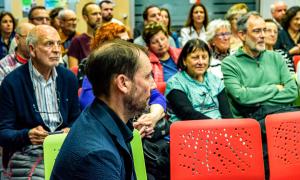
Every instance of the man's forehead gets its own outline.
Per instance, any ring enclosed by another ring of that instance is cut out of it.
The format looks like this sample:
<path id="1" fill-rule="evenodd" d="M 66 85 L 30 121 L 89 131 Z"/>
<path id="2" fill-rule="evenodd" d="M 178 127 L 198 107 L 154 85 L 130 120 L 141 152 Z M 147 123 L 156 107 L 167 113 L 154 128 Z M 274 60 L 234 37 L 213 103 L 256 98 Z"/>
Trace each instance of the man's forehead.
<path id="1" fill-rule="evenodd" d="M 37 9 L 33 11 L 32 14 L 32 15 L 36 16 L 41 15 L 45 16 L 49 16 L 48 12 L 44 9 Z"/>

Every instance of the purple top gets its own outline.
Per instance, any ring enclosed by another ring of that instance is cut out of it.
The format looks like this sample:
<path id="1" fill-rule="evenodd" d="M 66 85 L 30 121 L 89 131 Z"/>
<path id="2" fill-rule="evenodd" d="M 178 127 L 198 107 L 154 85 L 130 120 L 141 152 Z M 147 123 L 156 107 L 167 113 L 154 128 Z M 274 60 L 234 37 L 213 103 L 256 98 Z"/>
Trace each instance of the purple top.
<path id="1" fill-rule="evenodd" d="M 79 98 L 80 104 L 81 109 L 83 109 L 87 106 L 92 103 L 95 97 L 92 90 L 92 86 L 89 81 L 87 77 L 85 76 L 83 80 L 82 86 L 82 90 Z M 164 96 L 156 89 L 152 89 L 154 90 L 151 90 L 151 94 L 150 98 L 149 105 L 156 104 L 157 104 L 161 105 L 164 109 L 165 112 L 166 110 L 166 100 Z"/>
<path id="2" fill-rule="evenodd" d="M 84 58 L 85 58 L 89 55 L 90 51 L 90 43 L 91 37 L 84 33 L 78 36 L 74 37 L 70 45 L 68 52 L 68 56 L 71 56 L 78 59 L 79 62 L 78 63 Z"/>

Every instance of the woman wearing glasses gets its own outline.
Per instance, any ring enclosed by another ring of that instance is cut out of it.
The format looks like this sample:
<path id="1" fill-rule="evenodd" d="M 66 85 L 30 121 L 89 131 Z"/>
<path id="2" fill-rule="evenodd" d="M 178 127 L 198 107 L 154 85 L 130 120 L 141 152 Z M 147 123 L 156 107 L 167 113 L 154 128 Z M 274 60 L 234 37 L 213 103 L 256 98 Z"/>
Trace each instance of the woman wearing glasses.
<path id="1" fill-rule="evenodd" d="M 193 39 L 188 41 L 183 48 L 178 60 L 178 66 L 181 70 L 170 79 L 167 84 L 166 93 L 165 93 L 172 110 L 170 119 L 171 121 L 186 120 L 213 119 L 228 118 L 232 118 L 232 114 L 230 110 L 229 105 L 222 80 L 211 73 L 207 71 L 210 63 L 211 53 L 207 44 L 201 40 L 197 39 Z"/>
<path id="2" fill-rule="evenodd" d="M 223 80 L 223 75 L 221 71 L 221 63 L 224 58 L 230 54 L 230 46 L 231 30 L 230 23 L 225 20 L 217 19 L 210 22 L 207 27 L 206 36 L 206 40 L 209 44 L 210 47 L 212 51 L 212 58 L 210 64 L 209 71 L 211 72 L 218 77 Z"/>

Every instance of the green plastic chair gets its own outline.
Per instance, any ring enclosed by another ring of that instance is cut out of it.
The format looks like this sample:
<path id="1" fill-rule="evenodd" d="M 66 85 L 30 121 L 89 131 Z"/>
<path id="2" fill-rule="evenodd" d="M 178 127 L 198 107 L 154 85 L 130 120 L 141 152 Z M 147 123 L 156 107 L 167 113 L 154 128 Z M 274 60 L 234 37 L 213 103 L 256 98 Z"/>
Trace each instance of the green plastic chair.
<path id="1" fill-rule="evenodd" d="M 131 146 L 133 157 L 135 173 L 136 173 L 137 180 L 147 180 L 147 177 L 145 163 L 143 149 L 141 137 L 138 131 L 139 130 L 134 129 L 133 134 L 133 138 L 131 142 Z"/>
<path id="2" fill-rule="evenodd" d="M 60 134 L 50 135 L 45 138 L 43 146 L 44 150 L 44 160 L 45 176 L 45 180 L 49 180 L 51 175 L 52 170 L 55 162 L 56 156 L 57 156 L 65 138 L 66 138 L 67 134 L 63 133 L 64 134 Z M 135 173 L 136 171 L 137 180 L 147 180 L 147 177 L 145 163 L 141 138 L 139 132 L 135 129 L 133 132 L 133 138 L 131 142 L 131 146 L 133 157 L 134 165 Z"/>
<path id="3" fill-rule="evenodd" d="M 63 134 L 58 134 L 50 135 L 46 137 L 43 144 L 44 160 L 44 166 L 45 176 L 45 180 L 49 180 L 51 175 L 52 170 L 55 162 L 55 160 L 64 141 L 67 135 L 67 133 L 61 133 Z"/>

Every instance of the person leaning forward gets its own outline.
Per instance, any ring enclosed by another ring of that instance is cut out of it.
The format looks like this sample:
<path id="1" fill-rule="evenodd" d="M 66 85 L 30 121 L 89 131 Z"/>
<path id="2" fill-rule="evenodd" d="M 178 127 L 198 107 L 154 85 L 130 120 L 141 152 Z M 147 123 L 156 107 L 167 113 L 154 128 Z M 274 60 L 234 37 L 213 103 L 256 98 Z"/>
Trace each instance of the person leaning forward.
<path id="1" fill-rule="evenodd" d="M 56 160 L 51 177 L 52 180 L 65 179 L 96 179 L 107 180 L 136 179 L 131 152 L 130 143 L 132 136 L 132 125 L 129 119 L 144 112 L 150 98 L 150 91 L 155 85 L 152 75 L 152 68 L 148 57 L 145 52 L 140 46 L 121 40 L 113 40 L 103 44 L 89 56 L 86 69 L 87 76 L 92 85 L 95 96 L 96 97 L 92 104 L 85 109 L 74 124 L 64 143 Z"/>

